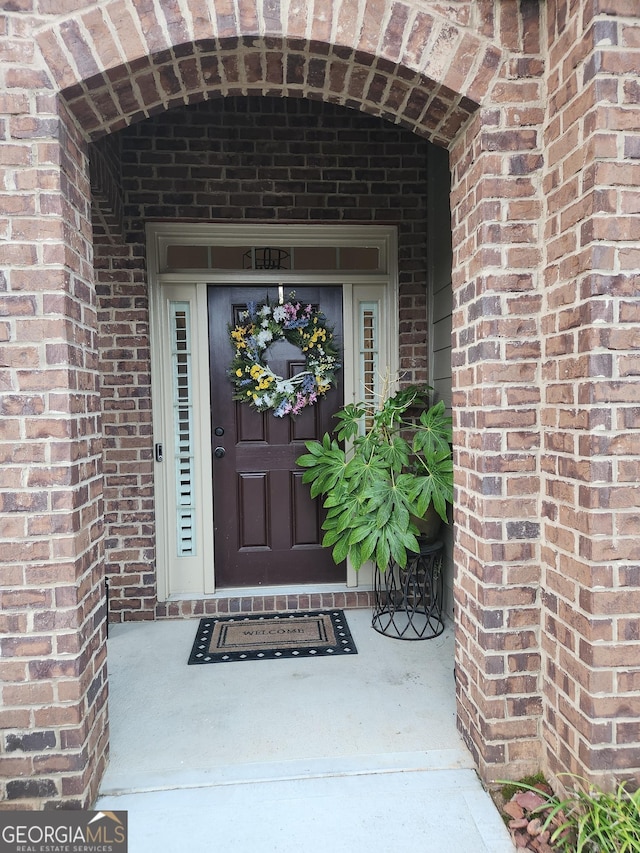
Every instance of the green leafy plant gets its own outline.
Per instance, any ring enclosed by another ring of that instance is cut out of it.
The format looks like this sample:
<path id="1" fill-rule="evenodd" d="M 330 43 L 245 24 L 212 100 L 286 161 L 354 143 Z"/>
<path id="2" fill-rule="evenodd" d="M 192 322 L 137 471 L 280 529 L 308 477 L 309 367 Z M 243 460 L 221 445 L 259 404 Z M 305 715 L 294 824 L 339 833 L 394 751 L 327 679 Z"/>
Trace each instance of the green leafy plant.
<path id="1" fill-rule="evenodd" d="M 408 552 L 419 552 L 418 531 L 413 519 L 422 519 L 431 504 L 442 520 L 447 521 L 447 506 L 453 499 L 452 426 L 442 401 L 429 408 L 430 388 L 412 385 L 386 398 L 378 409 L 373 410 L 362 403 L 347 405 L 337 413 L 336 439 L 325 434 L 321 441 L 306 441 L 307 453 L 298 458 L 297 463 L 304 468 L 303 482 L 311 483 L 311 497 L 324 496 L 324 505 L 328 511 L 324 526 L 323 546 L 332 547 L 333 560 L 338 564 L 348 556 L 356 569 L 371 558 L 383 572 L 392 560 L 402 567 L 406 566 Z M 413 419 L 409 411 L 419 412 Z"/>
<path id="2" fill-rule="evenodd" d="M 628 791 L 624 782 L 620 783 L 615 791 L 607 792 L 572 774 L 559 774 L 575 779 L 577 783 L 564 798 L 545 792 L 539 784 L 532 786 L 525 782 L 512 784 L 518 788 L 533 791 L 544 798 L 544 802 L 532 811 L 531 816 L 540 815 L 543 820 L 541 829 L 550 831 L 549 842 L 558 853 L 637 853 L 640 849 L 640 789 L 633 792 Z"/>

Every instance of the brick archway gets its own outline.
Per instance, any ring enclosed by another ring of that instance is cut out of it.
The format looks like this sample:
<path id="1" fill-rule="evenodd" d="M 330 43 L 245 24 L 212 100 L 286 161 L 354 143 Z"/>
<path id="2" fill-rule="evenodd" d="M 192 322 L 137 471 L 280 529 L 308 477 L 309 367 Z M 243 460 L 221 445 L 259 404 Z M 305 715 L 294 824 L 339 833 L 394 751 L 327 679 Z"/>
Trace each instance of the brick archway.
<path id="1" fill-rule="evenodd" d="M 70 477 L 63 499 L 68 512 L 69 625 L 65 642 L 75 657 L 68 677 L 74 700 L 55 698 L 65 711 L 50 714 L 53 737 L 65 761 L 64 770 L 50 770 L 41 786 L 23 790 L 40 803 L 56 797 L 85 804 L 93 798 L 106 760 L 106 680 L 101 567 L 100 438 L 95 350 L 95 297 L 91 267 L 87 145 L 130 124 L 177 106 L 229 95 L 271 95 L 326 100 L 384 118 L 451 150 L 454 247 L 454 366 L 457 485 L 456 532 L 458 642 L 457 659 L 459 725 L 485 778 L 494 772 L 518 775 L 539 765 L 539 674 L 538 415 L 529 390 L 539 368 L 522 340 L 537 335 L 539 231 L 531 210 L 540 205 L 542 71 L 538 3 L 503 4 L 481 18 L 474 2 L 450 6 L 393 2 L 344 3 L 328 8 L 300 3 L 299 13 L 284 19 L 278 6 L 240 2 L 237 19 L 234 4 L 218 3 L 214 19 L 205 0 L 188 0 L 189 17 L 183 18 L 178 4 L 113 0 L 40 25 L 35 37 L 49 85 L 43 98 L 55 93 L 57 114 L 40 133 L 51 132 L 51 155 L 61 158 L 60 189 L 53 211 L 61 230 L 51 232 L 59 254 L 47 247 L 56 269 L 49 269 L 44 309 L 58 313 L 62 343 L 47 356 L 69 368 L 52 404 L 69 413 L 68 433 L 59 437 L 58 474 Z M 56 553 L 47 583 L 54 589 L 58 584 Z"/>
<path id="2" fill-rule="evenodd" d="M 351 106 L 395 121 L 447 147 L 493 86 L 508 54 L 492 41 L 492 31 L 477 35 L 469 25 L 470 9 L 438 13 L 417 9 L 405 2 L 369 2 L 356 8 L 350 3 L 318 10 L 311 4 L 302 3 L 285 18 L 279 6 L 240 4 L 237 19 L 232 5 L 221 4 L 213 10 L 208 4 L 190 0 L 188 17 L 184 17 L 176 4 L 146 5 L 116 0 L 60 21 L 38 35 L 38 44 L 61 93 L 86 136 L 93 139 L 145 116 L 214 95 L 269 94 L 318 98 Z"/>

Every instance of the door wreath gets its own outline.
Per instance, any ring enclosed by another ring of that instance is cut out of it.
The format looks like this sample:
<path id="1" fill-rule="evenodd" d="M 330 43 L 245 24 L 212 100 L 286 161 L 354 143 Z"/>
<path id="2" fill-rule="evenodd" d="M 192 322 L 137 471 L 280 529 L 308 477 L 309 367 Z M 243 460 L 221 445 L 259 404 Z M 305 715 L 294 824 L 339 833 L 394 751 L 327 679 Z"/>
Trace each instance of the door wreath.
<path id="1" fill-rule="evenodd" d="M 252 405 L 259 411 L 272 410 L 275 417 L 283 417 L 287 414 L 298 415 L 303 408 L 314 404 L 335 385 L 335 374 L 340 367 L 332 330 L 327 326 L 325 316 L 310 305 L 303 306 L 291 293 L 287 302 L 271 306 L 268 301 L 260 303 L 248 302 L 246 311 L 240 313 L 238 324 L 230 327 L 230 335 L 235 354 L 228 374 L 235 388 L 234 399 Z M 265 354 L 270 345 L 283 338 L 301 350 L 306 360 L 305 369 L 289 379 L 274 374 L 265 359 Z"/>

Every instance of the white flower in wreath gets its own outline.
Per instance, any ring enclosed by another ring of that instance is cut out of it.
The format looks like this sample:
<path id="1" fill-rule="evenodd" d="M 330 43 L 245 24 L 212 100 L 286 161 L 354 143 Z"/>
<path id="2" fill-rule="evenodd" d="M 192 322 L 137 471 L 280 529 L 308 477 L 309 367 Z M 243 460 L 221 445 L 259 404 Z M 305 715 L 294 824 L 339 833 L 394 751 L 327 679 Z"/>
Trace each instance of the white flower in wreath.
<path id="1" fill-rule="evenodd" d="M 274 306 L 272 314 L 274 321 L 280 323 L 284 321 L 287 317 L 287 313 L 283 305 L 279 305 L 275 307 Z"/>
<path id="2" fill-rule="evenodd" d="M 263 350 L 267 345 L 273 338 L 273 333 L 268 329 L 263 329 L 254 337 L 258 345 Z"/>
<path id="3" fill-rule="evenodd" d="M 267 317 L 271 314 L 271 310 L 270 306 L 265 304 L 259 309 L 258 314 L 263 317 Z"/>
<path id="4" fill-rule="evenodd" d="M 284 380 L 276 382 L 276 391 L 281 394 L 289 395 L 293 393 L 294 389 L 294 384 L 289 380 Z"/>

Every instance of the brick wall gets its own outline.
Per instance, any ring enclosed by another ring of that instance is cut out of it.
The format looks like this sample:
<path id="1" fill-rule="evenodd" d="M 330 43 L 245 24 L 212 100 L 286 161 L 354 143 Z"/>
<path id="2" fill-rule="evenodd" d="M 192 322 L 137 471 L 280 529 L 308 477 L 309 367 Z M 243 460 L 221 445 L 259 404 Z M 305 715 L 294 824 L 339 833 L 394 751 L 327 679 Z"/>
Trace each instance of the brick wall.
<path id="1" fill-rule="evenodd" d="M 595 3 L 549 3 L 549 60 L 547 97 L 544 235 L 546 248 L 543 317 L 543 573 L 544 736 L 551 770 L 583 773 L 594 779 L 627 778 L 640 780 L 640 575 L 638 571 L 640 516 L 639 468 L 640 438 L 640 335 L 638 331 L 640 286 L 640 125 L 638 120 L 640 49 L 640 25 L 637 2 L 601 0 Z"/>
<path id="2" fill-rule="evenodd" d="M 93 237 L 94 243 L 122 243 L 124 239 L 124 218 L 121 179 L 121 167 L 119 153 L 119 140 L 117 133 L 103 138 L 92 146 L 89 165 L 91 190 Z"/>
<path id="3" fill-rule="evenodd" d="M 1 195 L 4 229 L 1 305 L 2 324 L 0 420 L 0 524 L 3 538 L 0 575 L 0 729 L 0 808 L 80 807 L 94 796 L 105 765 L 108 740 L 102 533 L 103 527 L 100 407 L 97 380 L 95 291 L 92 282 L 92 259 L 86 171 L 86 143 L 51 95 L 40 93 L 38 117 L 25 115 L 22 95 L 13 92 L 15 112 L 4 128 L 14 141 L 2 147 L 5 192 Z M 24 84 L 43 78 L 23 70 L 22 75 L 5 68 L 5 79 Z M 16 38 L 14 52 L 25 43 Z M 6 187 L 23 187 L 7 194 Z"/>
<path id="4" fill-rule="evenodd" d="M 539 545 L 540 341 L 541 187 L 544 66 L 538 4 L 522 3 L 518 14 L 515 4 L 500 4 L 500 14 L 484 21 L 488 31 L 497 31 L 513 51 L 489 94 L 489 104 L 470 123 L 451 148 L 454 269 L 453 349 L 452 353 L 455 475 L 454 550 L 457 638 L 456 667 L 459 727 L 486 778 L 517 778 L 537 769 L 544 760 L 539 734 L 541 708 L 540 685 L 540 564 Z"/>
<path id="5" fill-rule="evenodd" d="M 117 133 L 118 155 L 101 143 L 93 147 L 97 173 L 120 174 L 127 244 L 118 239 L 116 231 L 96 237 L 96 272 L 99 309 L 105 469 L 106 556 L 113 619 L 149 619 L 155 612 L 154 525 L 152 479 L 152 442 L 147 297 L 144 269 L 145 224 L 149 219 L 264 222 L 335 222 L 393 224 L 398 226 L 400 296 L 400 362 L 407 381 L 426 382 L 426 180 L 427 142 L 404 129 L 336 105 L 297 98 L 222 98 L 162 114 Z M 101 196 L 119 196 L 116 188 Z"/>

